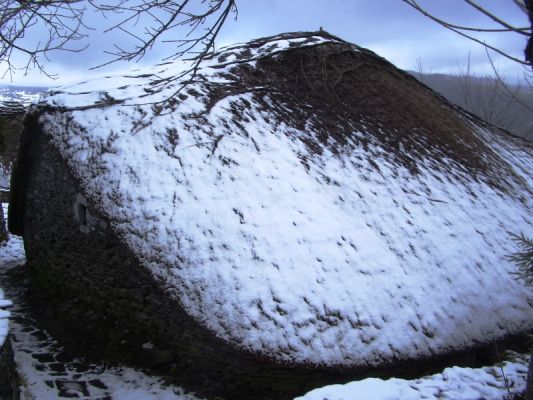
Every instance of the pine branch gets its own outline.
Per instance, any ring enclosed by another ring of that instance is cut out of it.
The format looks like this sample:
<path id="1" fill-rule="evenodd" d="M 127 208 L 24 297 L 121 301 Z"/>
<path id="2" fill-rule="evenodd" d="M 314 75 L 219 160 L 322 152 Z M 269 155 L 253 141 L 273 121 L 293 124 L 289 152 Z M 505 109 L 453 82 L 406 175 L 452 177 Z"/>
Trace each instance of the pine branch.
<path id="1" fill-rule="evenodd" d="M 518 269 L 516 273 L 517 277 L 525 282 L 529 286 L 533 286 L 533 239 L 527 237 L 522 233 L 519 235 L 511 234 L 511 238 L 516 244 L 519 250 L 516 252 L 508 256 L 508 259 L 516 265 Z"/>

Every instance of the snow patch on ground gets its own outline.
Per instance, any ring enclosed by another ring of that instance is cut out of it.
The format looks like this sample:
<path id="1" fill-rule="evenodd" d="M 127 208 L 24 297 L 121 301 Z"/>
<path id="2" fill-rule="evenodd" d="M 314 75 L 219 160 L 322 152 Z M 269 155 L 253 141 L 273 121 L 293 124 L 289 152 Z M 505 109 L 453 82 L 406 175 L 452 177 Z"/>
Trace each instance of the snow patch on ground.
<path id="1" fill-rule="evenodd" d="M 422 399 L 433 400 L 498 400 L 509 399 L 509 395 L 519 394 L 525 391 L 527 371 L 527 357 L 520 355 L 515 355 L 517 360 L 513 362 L 508 361 L 499 366 L 493 366 L 476 369 L 455 367 L 447 368 L 441 373 L 413 380 L 393 379 L 384 380 L 375 378 L 371 378 L 342 385 L 333 385 L 314 390 L 294 400 L 417 400 Z"/>

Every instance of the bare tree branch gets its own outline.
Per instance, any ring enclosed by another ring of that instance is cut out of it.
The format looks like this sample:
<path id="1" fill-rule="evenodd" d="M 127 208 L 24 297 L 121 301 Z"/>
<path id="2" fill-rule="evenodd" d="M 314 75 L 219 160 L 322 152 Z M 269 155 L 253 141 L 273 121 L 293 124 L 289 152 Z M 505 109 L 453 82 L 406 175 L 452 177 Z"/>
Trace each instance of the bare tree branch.
<path id="1" fill-rule="evenodd" d="M 525 109 L 533 114 L 533 107 L 527 104 L 520 98 L 519 93 L 519 89 L 512 91 L 510 90 L 509 85 L 506 84 L 504 79 L 496 67 L 493 60 L 488 51 L 487 52 L 487 56 L 489 60 L 492 70 L 497 81 L 501 83 L 503 89 L 515 102 L 519 104 Z M 529 88 L 533 88 L 526 75 L 524 80 L 529 84 Z"/>
<path id="2" fill-rule="evenodd" d="M 504 27 L 506 30 L 529 36 L 529 33 L 526 32 L 531 29 L 518 28 L 511 25 L 506 22 L 484 8 L 480 6 L 472 0 L 464 0 L 467 4 L 471 6 L 480 12 L 493 20 Z"/>
<path id="3" fill-rule="evenodd" d="M 70 44 L 82 39 L 86 36 L 79 31 L 84 26 L 83 19 L 86 9 L 83 2 L 77 0 L 63 1 L 8 1 L 2 0 L 0 4 L 0 61 L 5 65 L 3 75 L 7 73 L 12 74 L 21 68 L 26 72 L 32 68 L 36 68 L 48 75 L 41 57 L 46 61 L 48 53 L 59 50 L 63 51 L 78 52 L 83 51 L 88 45 L 84 44 L 78 47 L 70 47 Z M 39 26 L 46 26 L 45 35 L 40 36 L 42 40 L 29 44 L 24 39 L 31 29 Z M 27 61 L 24 67 L 19 67 L 14 64 L 15 54 L 25 56 Z"/>
<path id="4" fill-rule="evenodd" d="M 87 39 L 93 29 L 87 22 L 92 14 L 98 14 L 111 23 L 102 33 L 107 34 L 119 32 L 132 38 L 127 45 L 122 46 L 115 43 L 110 43 L 110 48 L 103 52 L 111 57 L 94 68 L 118 62 L 139 61 L 158 43 L 177 43 L 164 59 L 181 58 L 196 51 L 195 59 L 201 59 L 213 49 L 214 42 L 229 14 L 233 13 L 237 15 L 235 0 L 119 0 L 115 1 L 87 0 L 43 0 L 39 1 L 19 0 L 0 0 L 0 74 L 12 74 L 21 70 L 25 73 L 34 68 L 50 76 L 47 70 L 47 62 L 51 53 L 59 51 L 80 52 L 88 47 Z M 185 38 L 173 38 L 169 36 L 178 27 L 190 27 Z M 46 31 L 45 35 L 40 34 L 40 41 L 29 41 L 27 36 L 39 29 Z M 27 63 L 20 65 L 15 65 L 20 58 L 25 59 Z"/>
<path id="5" fill-rule="evenodd" d="M 464 0 L 466 4 L 470 5 L 480 13 L 491 19 L 504 28 L 490 28 L 470 27 L 454 24 L 440 18 L 432 14 L 418 4 L 417 0 L 401 0 L 425 16 L 442 26 L 462 36 L 487 48 L 516 63 L 530 67 L 532 66 L 532 61 L 527 48 L 525 61 L 503 50 L 503 49 L 488 43 L 486 40 L 482 40 L 465 32 L 496 33 L 503 33 L 501 32 L 514 33 L 529 37 L 531 42 L 532 27 L 516 27 L 503 20 L 472 0 Z M 529 14 L 531 23 L 531 2 L 523 3 L 517 0 L 512 1 L 527 15 Z"/>

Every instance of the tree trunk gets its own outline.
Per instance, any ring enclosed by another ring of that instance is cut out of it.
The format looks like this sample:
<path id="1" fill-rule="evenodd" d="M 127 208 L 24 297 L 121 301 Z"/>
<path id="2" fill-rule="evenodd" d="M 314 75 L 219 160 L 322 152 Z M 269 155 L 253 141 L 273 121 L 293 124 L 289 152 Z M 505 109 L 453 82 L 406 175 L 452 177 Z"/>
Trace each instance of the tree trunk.
<path id="1" fill-rule="evenodd" d="M 526 385 L 526 389 L 525 400 L 533 400 L 533 353 L 530 357 L 529 361 L 527 377 Z"/>

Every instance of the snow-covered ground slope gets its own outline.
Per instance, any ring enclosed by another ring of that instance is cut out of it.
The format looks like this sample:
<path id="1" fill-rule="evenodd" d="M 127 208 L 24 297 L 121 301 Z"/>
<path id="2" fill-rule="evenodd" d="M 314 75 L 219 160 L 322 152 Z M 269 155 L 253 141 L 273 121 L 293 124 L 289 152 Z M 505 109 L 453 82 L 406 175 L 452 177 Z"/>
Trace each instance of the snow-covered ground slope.
<path id="1" fill-rule="evenodd" d="M 294 400 L 417 400 L 421 399 L 448 400 L 511 399 L 515 395 L 524 393 L 527 371 L 527 357 L 518 355 L 516 362 L 506 362 L 499 366 L 494 366 L 476 369 L 454 367 L 445 369 L 442 373 L 414 380 L 392 379 L 386 380 L 371 378 L 342 385 L 333 385 L 314 390 Z"/>
<path id="2" fill-rule="evenodd" d="M 143 264 L 189 314 L 216 335 L 240 348 L 283 362 L 335 366 L 379 365 L 401 359 L 427 357 L 467 348 L 533 328 L 530 292 L 511 275 L 515 268 L 506 256 L 515 251 L 509 232 L 532 234 L 532 148 L 525 143 L 506 144 L 505 134 L 468 119 L 411 78 L 372 53 L 323 33 L 280 36 L 226 48 L 200 64 L 197 75 L 189 83 L 191 63 L 176 62 L 66 87 L 46 95 L 34 110 L 47 135 L 66 161 L 84 193 Z M 501 148 L 511 156 L 503 158 Z"/>

